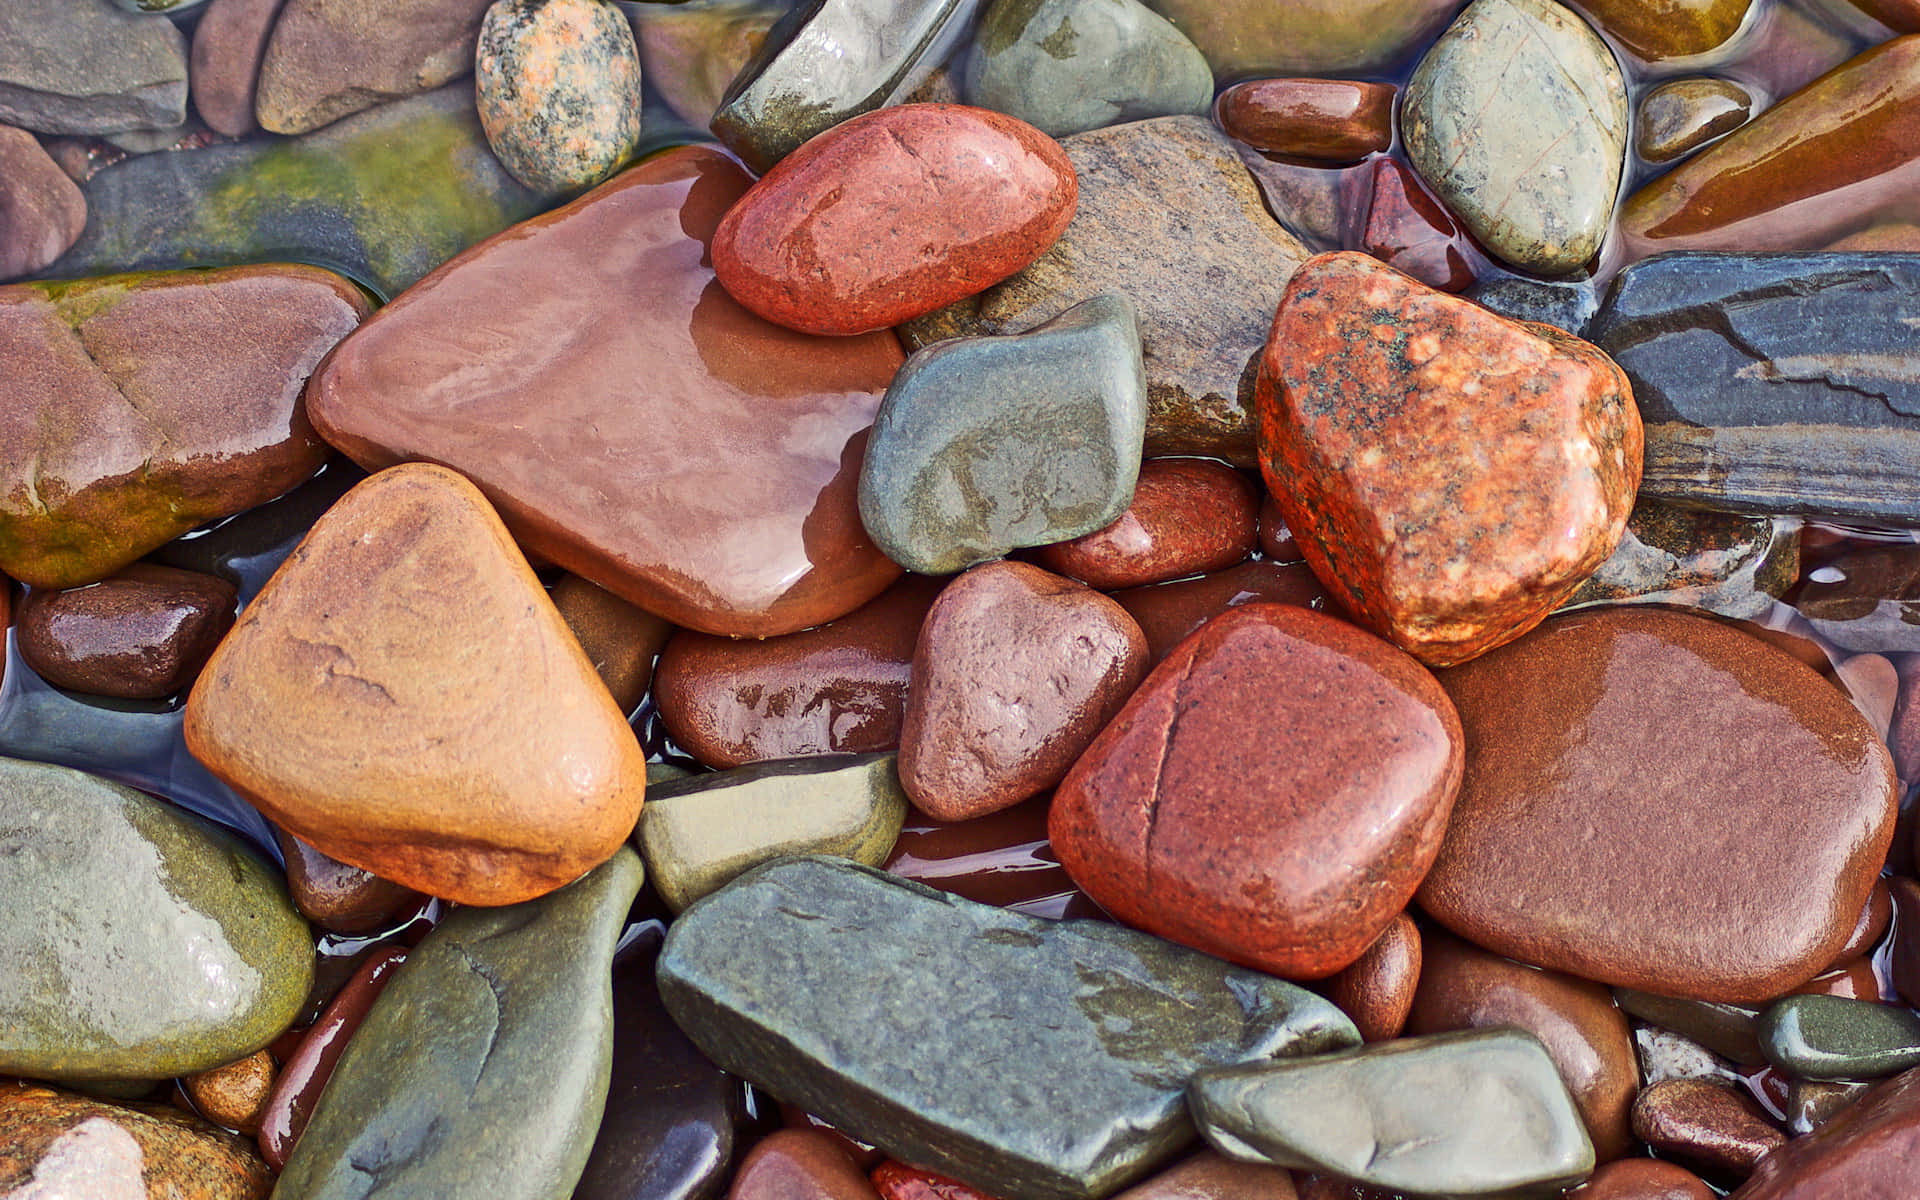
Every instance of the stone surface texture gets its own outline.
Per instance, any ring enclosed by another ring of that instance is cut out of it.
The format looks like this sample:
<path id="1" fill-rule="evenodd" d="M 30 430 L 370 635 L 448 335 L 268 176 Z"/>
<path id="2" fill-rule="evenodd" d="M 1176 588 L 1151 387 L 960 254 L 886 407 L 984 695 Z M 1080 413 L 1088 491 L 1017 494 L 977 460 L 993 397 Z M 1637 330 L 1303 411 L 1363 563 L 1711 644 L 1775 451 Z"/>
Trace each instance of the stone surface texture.
<path id="1" fill-rule="evenodd" d="M 274 26 L 258 74 L 255 107 L 257 121 L 264 129 L 281 134 L 303 134 L 367 108 L 436 88 L 473 71 L 476 38 L 489 0 L 398 0 L 373 8 L 353 0 L 287 0 Z"/>
<path id="2" fill-rule="evenodd" d="M 109 1104 L 30 1083 L 0 1082 L 0 1186 L 7 1197 L 30 1200 L 266 1200 L 273 1188 L 273 1175 L 248 1142 L 175 1110 L 152 1106 L 138 1109 Z"/>
<path id="3" fill-rule="evenodd" d="M 0 122 L 43 133 L 94 135 L 175 127 L 184 121 L 188 87 L 186 41 L 173 22 L 161 16 L 130 14 L 107 0 L 10 0 L 0 15 Z"/>
<path id="4" fill-rule="evenodd" d="M 597 184 L 629 160 L 641 139 L 641 63 L 631 24 L 623 10 L 597 0 L 497 0 L 486 10 L 475 55 L 477 111 L 491 148 L 514 177 L 537 192 L 564 192 Z"/>
<path id="5" fill-rule="evenodd" d="M 0 281 L 33 274 L 55 261 L 70 248 L 85 227 L 87 216 L 85 196 L 29 132 L 0 124 Z"/>
<path id="6" fill-rule="evenodd" d="M 15 638 L 20 657 L 50 684 L 79 692 L 128 699 L 161 699 L 186 690 L 233 622 L 236 591 L 231 583 L 217 577 L 146 563 L 135 563 L 95 585 L 64 591 L 32 590 L 19 608 Z"/>

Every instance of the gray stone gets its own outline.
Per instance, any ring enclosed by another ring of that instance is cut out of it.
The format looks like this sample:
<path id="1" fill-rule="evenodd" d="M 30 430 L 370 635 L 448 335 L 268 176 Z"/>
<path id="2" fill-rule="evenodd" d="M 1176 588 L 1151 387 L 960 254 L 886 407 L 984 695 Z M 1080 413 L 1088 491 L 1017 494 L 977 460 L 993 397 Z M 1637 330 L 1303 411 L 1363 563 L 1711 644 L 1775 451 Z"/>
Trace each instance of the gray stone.
<path id="1" fill-rule="evenodd" d="M 567 1200 L 587 1161 L 608 1093 L 613 1025 L 610 973 L 614 950 L 643 877 L 638 857 L 624 846 L 612 859 L 574 884 L 538 899 L 500 908 L 463 907 L 445 918 L 410 954 L 352 1038 L 278 1182 L 279 1200 L 365 1200 L 372 1197 L 499 1197 L 504 1200 Z"/>
<path id="2" fill-rule="evenodd" d="M 1769 1062 L 1788 1074 L 1812 1080 L 1864 1080 L 1893 1075 L 1920 1064 L 1920 1016 L 1905 1008 L 1877 1002 L 1823 995 L 1793 995 L 1775 1004 L 1761 1016 L 1758 1027 L 1762 1047 Z"/>
<path id="3" fill-rule="evenodd" d="M 1708 77 L 1671 80 L 1647 92 L 1640 100 L 1634 141 L 1639 156 L 1651 163 L 1669 163 L 1702 147 L 1748 122 L 1755 104 L 1748 90 L 1733 81 Z"/>
<path id="4" fill-rule="evenodd" d="M 491 148 L 514 177 L 535 190 L 554 193 L 583 189 L 606 179 L 631 157 L 641 138 L 641 63 L 631 24 L 625 14 L 603 0 L 495 0 L 482 23 L 475 58 L 477 107 Z"/>
<path id="5" fill-rule="evenodd" d="M 1096 296 L 1024 335 L 957 339 L 916 352 L 898 372 L 876 416 L 860 478 L 858 503 L 867 532 L 885 553 L 912 573 L 947 575 L 1020 548 L 1065 541 L 1102 528 L 1118 518 L 1132 500 L 1147 419 L 1139 326 L 1132 303 L 1122 294 Z"/>
<path id="6" fill-rule="evenodd" d="M 964 73 L 964 90 L 968 103 L 1013 115 L 1056 137 L 1157 116 L 1208 112 L 1214 95 L 1213 73 L 1197 48 L 1171 24 L 1136 0 L 994 0 L 983 19 Z"/>
<path id="7" fill-rule="evenodd" d="M 166 17 L 125 12 L 108 0 L 8 0 L 0 6 L 0 122 L 43 133 L 94 135 L 181 125 L 185 118 L 188 83 L 186 39 Z"/>
<path id="8" fill-rule="evenodd" d="M 1591 280 L 1551 281 L 1501 273 L 1484 276 L 1466 293 L 1467 297 L 1493 312 L 1513 319 L 1548 324 L 1580 337 L 1598 311 L 1600 302 L 1599 290 Z"/>
<path id="9" fill-rule="evenodd" d="M 1910 543 L 1884 545 L 1848 552 L 1814 570 L 1802 589 L 1796 605 L 1818 634 L 1842 649 L 1869 652 L 1920 652 L 1920 547 Z"/>
<path id="10" fill-rule="evenodd" d="M 958 336 L 1000 335 L 1024 331 L 1099 293 L 1119 292 L 1132 298 L 1139 313 L 1150 408 L 1146 452 L 1150 455 L 1211 455 L 1252 466 L 1256 459 L 1252 416 L 1255 369 L 1286 286 L 1310 252 L 1270 215 L 1234 144 L 1206 118 L 1175 115 L 1076 135 L 1061 141 L 1077 171 L 1080 189 L 1077 211 L 1066 233 L 1033 265 L 982 293 L 910 323 L 901 330 L 911 349 Z"/>
<path id="11" fill-rule="evenodd" d="M 1547 1051 L 1531 1034 L 1500 1027 L 1386 1042 L 1314 1058 L 1201 1071 L 1193 1079 L 1189 1098 L 1202 1133 L 1217 1150 L 1232 1158 L 1332 1173 L 1377 1187 L 1420 1194 L 1473 1195 L 1530 1191 L 1546 1192 L 1578 1182 L 1594 1170 L 1594 1152 L 1579 1113 Z"/>
<path id="12" fill-rule="evenodd" d="M 808 0 L 772 28 L 760 52 L 731 85 L 712 121 L 712 132 L 757 173 L 763 173 L 808 139 L 852 117 L 900 102 L 927 80 L 958 45 L 978 9 L 980 0 Z"/>
<path id="13" fill-rule="evenodd" d="M 1609 226 L 1624 165 L 1630 113 L 1623 75 L 1609 48 L 1583 20 L 1554 0 L 1477 0 L 1431 48 L 1407 84 L 1401 109 L 1403 138 L 1413 166 L 1489 251 L 1520 268 L 1552 276 L 1574 271 L 1594 257 Z"/>
<path id="14" fill-rule="evenodd" d="M 663 996 L 677 1023 L 719 1064 L 896 1157 L 1021 1200 L 1084 1200 L 1109 1194 L 1178 1154 L 1194 1137 L 1181 1094 L 1196 1069 L 1333 1050 L 1357 1043 L 1354 1027 L 1332 1005 L 1300 988 L 1102 920 L 1047 921 L 964 900 L 842 860 L 803 858 L 769 863 L 691 908 L 671 928 L 659 967 Z"/>
<path id="15" fill-rule="evenodd" d="M 1681 605 L 1740 619 L 1754 619 L 1766 614 L 1798 579 L 1800 566 L 1798 521 L 1681 508 L 1648 499 L 1636 505 L 1618 548 L 1561 608 L 1630 602 Z"/>
<path id="16" fill-rule="evenodd" d="M 1911 323 L 1920 307 L 1920 255 L 1887 253 L 1755 254 L 1682 253 L 1644 259 L 1619 274 L 1589 335 L 1627 371 L 1646 426 L 1645 474 L 1640 494 L 1706 508 L 1766 514 L 1797 514 L 1870 524 L 1920 526 L 1920 343 Z"/>
<path id="17" fill-rule="evenodd" d="M 297 1018 L 314 974 L 313 942 L 278 876 L 224 833 L 142 793 L 66 768 L 0 759 L 0 930 L 0 1073 L 72 1081 L 170 1077 L 217 1066 L 248 1055 L 276 1038 Z"/>
<path id="18" fill-rule="evenodd" d="M 294 260 L 328 266 L 391 298 L 461 250 L 539 211 L 544 201 L 505 172 L 488 148 L 475 116 L 470 85 L 459 85 L 359 114 L 317 133 L 293 139 L 263 137 L 190 151 L 137 157 L 98 172 L 84 187 L 92 220 L 74 247 L 46 271 L 50 277 L 65 278 L 143 270 Z"/>
<path id="19" fill-rule="evenodd" d="M 653 888 L 676 914 L 755 866 L 781 857 L 806 854 L 836 855 L 879 867 L 889 856 L 907 817 L 908 803 L 890 754 L 828 755 L 761 763 L 650 786 L 636 834 Z"/>

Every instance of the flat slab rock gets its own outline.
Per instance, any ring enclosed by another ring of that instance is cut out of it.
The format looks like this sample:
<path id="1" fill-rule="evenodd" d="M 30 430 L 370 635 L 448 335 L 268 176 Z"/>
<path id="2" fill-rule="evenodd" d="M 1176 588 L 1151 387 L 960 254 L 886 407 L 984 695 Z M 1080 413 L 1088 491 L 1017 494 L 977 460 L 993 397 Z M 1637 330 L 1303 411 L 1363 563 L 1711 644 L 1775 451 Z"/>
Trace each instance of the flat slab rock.
<path id="1" fill-rule="evenodd" d="M 1049 922 L 966 901 L 842 860 L 801 857 L 764 866 L 688 910 L 671 928 L 659 967 L 663 996 L 676 1021 L 719 1064 L 902 1160 L 921 1163 L 997 1194 L 1040 1200 L 1085 1200 L 1109 1194 L 1168 1160 L 1193 1139 L 1181 1093 L 1194 1070 L 1336 1049 L 1358 1042 L 1350 1022 L 1325 1001 L 1291 985 L 1102 921 Z"/>

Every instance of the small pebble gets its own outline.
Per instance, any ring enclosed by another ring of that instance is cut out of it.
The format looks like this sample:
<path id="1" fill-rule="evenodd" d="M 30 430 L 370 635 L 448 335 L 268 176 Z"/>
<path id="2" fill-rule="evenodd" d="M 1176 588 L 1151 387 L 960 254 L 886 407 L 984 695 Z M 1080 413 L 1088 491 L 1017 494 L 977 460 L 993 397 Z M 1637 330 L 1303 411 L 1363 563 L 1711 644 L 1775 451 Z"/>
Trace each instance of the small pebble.
<path id="1" fill-rule="evenodd" d="M 560 193 L 588 187 L 608 177 L 633 155 L 641 134 L 641 62 L 632 29 L 622 9 L 601 0 L 494 0 L 481 26 L 475 62 L 477 106 L 482 126 L 493 150 L 514 177 L 538 192 Z"/>
<path id="2" fill-rule="evenodd" d="M 1754 1102 L 1733 1088 L 1699 1080 L 1671 1080 L 1647 1086 L 1635 1101 L 1632 1111 L 1633 1133 L 1658 1152 L 1713 1170 L 1745 1175 L 1769 1152 L 1787 1143 L 1787 1136 L 1767 1120 Z"/>
<path id="3" fill-rule="evenodd" d="M 276 1080 L 276 1070 L 272 1055 L 263 1050 L 226 1065 L 183 1077 L 181 1083 L 200 1114 L 217 1124 L 251 1135 L 257 1132 Z"/>

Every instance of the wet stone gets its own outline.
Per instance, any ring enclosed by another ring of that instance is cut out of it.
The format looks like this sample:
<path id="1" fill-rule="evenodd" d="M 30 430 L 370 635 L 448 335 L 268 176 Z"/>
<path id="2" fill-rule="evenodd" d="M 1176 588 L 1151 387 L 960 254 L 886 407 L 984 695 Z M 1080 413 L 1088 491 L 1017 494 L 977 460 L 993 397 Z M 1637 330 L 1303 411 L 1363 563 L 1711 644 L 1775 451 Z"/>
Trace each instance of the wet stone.
<path id="1" fill-rule="evenodd" d="M 1634 1158 L 1601 1165 L 1586 1183 L 1566 1194 L 1567 1200 L 1714 1200 L 1718 1194 L 1696 1175 L 1675 1164 L 1658 1160 Z"/>
<path id="2" fill-rule="evenodd" d="M 159 699 L 185 691 L 233 622 L 236 589 L 226 579 L 137 562 L 98 583 L 67 591 L 32 590 L 21 605 L 17 618 L 16 643 L 23 660 L 49 683 L 83 693 L 131 699 Z"/>
<path id="3" fill-rule="evenodd" d="M 1263 1164 L 1235 1162 L 1210 1151 L 1205 1151 L 1117 1195 L 1113 1200 L 1297 1200 L 1290 1172 Z"/>
<path id="4" fill-rule="evenodd" d="M 1424 957 L 1423 940 L 1415 922 L 1404 913 L 1394 919 L 1376 941 L 1351 964 L 1327 980 L 1325 995 L 1354 1021 L 1365 1042 L 1385 1041 L 1398 1037 L 1406 1025 L 1422 975 Z"/>
<path id="5" fill-rule="evenodd" d="M 577 576 L 566 575 L 550 590 L 550 597 L 621 711 L 631 713 L 648 693 L 656 658 L 674 630 L 664 620 Z"/>
<path id="6" fill-rule="evenodd" d="M 1599 291 L 1590 280 L 1560 281 L 1543 280 L 1498 271 L 1480 279 L 1465 293 L 1468 298 L 1497 314 L 1516 320 L 1550 325 L 1580 337 L 1600 308 Z"/>
<path id="7" fill-rule="evenodd" d="M 1192 1081 L 1191 1102 L 1202 1133 L 1215 1148 L 1234 1158 L 1326 1172 L 1379 1188 L 1443 1194 L 1547 1191 L 1583 1180 L 1594 1168 L 1594 1154 L 1576 1109 L 1545 1050 L 1532 1036 L 1509 1028 L 1400 1040 L 1312 1058 L 1201 1071 Z"/>
<path id="8" fill-rule="evenodd" d="M 1388 84 L 1315 79 L 1268 79 L 1237 84 L 1220 95 L 1215 112 L 1224 130 L 1234 138 L 1264 152 L 1332 162 L 1350 162 L 1387 149 L 1392 142 L 1392 116 L 1397 90 Z"/>
<path id="9" fill-rule="evenodd" d="M 1038 548 L 1032 557 L 1041 566 L 1104 591 L 1162 582 L 1230 567 L 1247 559 L 1256 545 L 1258 490 L 1246 476 L 1220 463 L 1198 459 L 1154 459 L 1143 462 L 1129 507 L 1112 525 L 1073 540 Z"/>
<path id="10" fill-rule="evenodd" d="M 192 37 L 189 78 L 194 112 L 213 130 L 228 137 L 241 138 L 258 128 L 254 113 L 256 84 L 260 65 L 275 21 L 287 0 L 210 0 L 200 18 Z"/>
<path id="11" fill-rule="evenodd" d="M 1396 66 L 1432 37 L 1459 8 L 1460 0 L 1295 0 L 1281 5 L 1259 0 L 1151 0 L 1149 5 L 1169 19 L 1198 45 L 1220 79 L 1268 76 L 1372 73 Z"/>
<path id="12" fill-rule="evenodd" d="M 87 220 L 86 198 L 29 132 L 0 124 L 0 281 L 34 273 L 61 257 L 80 235 Z"/>
<path id="13" fill-rule="evenodd" d="M 1880 1085 L 1810 1135 L 1795 1139 L 1761 1161 L 1746 1184 L 1734 1194 L 1740 1200 L 1821 1200 L 1842 1196 L 1896 1195 L 1910 1186 L 1912 1156 L 1920 1152 L 1920 1070 L 1912 1070 Z"/>
<path id="14" fill-rule="evenodd" d="M 866 1176 L 839 1147 L 839 1143 L 830 1135 L 803 1129 L 785 1129 L 773 1133 L 755 1145 L 738 1166 L 726 1200 L 874 1200 L 877 1194 Z"/>
<path id="15" fill-rule="evenodd" d="M 1205 59 L 1185 36 L 1138 0 L 996 0 L 986 8 L 963 74 L 963 86 L 968 102 L 1018 117 L 1054 137 L 1165 115 L 1205 112 L 1213 97 L 1213 77 Z"/>
<path id="16" fill-rule="evenodd" d="M 265 1049 L 228 1064 L 184 1077 L 181 1081 L 183 1089 L 200 1114 L 216 1124 L 250 1135 L 256 1133 L 275 1080 L 275 1067 L 272 1055 Z"/>
<path id="17" fill-rule="evenodd" d="M 1703 77 L 1667 81 L 1641 97 L 1636 132 L 1636 149 L 1641 158 L 1653 163 L 1666 163 L 1682 157 L 1740 127 L 1750 119 L 1755 101 L 1746 89 L 1732 80 Z"/>
<path id="18" fill-rule="evenodd" d="M 98 134 L 179 126 L 185 118 L 187 75 L 186 41 L 171 21 L 160 16 L 130 14 L 107 0 L 11 0 L 0 14 L 0 122 L 43 133 Z"/>
<path id="19" fill-rule="evenodd" d="M 1920 652 L 1920 547 L 1909 545 L 1886 545 L 1848 552 L 1815 569 L 1802 589 L 1796 605 L 1822 637 L 1844 649 L 1861 651 Z"/>
<path id="20" fill-rule="evenodd" d="M 1048 797 L 1039 797 L 999 812 L 960 822 L 938 822 L 912 812 L 884 867 L 887 872 L 978 903 L 998 906 L 1018 913 L 1055 919 L 1100 915 L 1098 908 L 1077 889 L 1052 850 L 1047 834 Z"/>
<path id="21" fill-rule="evenodd" d="M 1701 55 L 1727 44 L 1741 28 L 1753 0 L 1576 0 L 1576 6 L 1589 14 L 1603 31 L 1612 34 L 1643 60 L 1655 62 Z"/>
<path id="22" fill-rule="evenodd" d="M 285 858 L 288 888 L 298 910 L 310 921 L 328 931 L 346 934 L 366 934 L 385 928 L 401 910 L 420 899 L 417 892 L 330 857 L 281 829 L 274 831 Z"/>
<path id="23" fill-rule="evenodd" d="M 1901 321 L 1920 293 L 1920 257 L 1870 254 L 1658 255 L 1622 271 L 1589 335 L 1625 369 L 1646 426 L 1646 462 L 1642 495 L 1702 507 L 1768 514 L 1800 514 L 1872 524 L 1920 524 L 1920 417 L 1920 353 Z"/>
<path id="24" fill-rule="evenodd" d="M 1866 1000 L 1801 994 L 1781 1001 L 1762 1014 L 1758 1030 L 1767 1059 L 1782 1070 L 1806 1079 L 1823 1080 L 1873 1079 L 1895 1074 L 1920 1064 L 1920 1016 L 1905 1008 Z"/>
<path id="25" fill-rule="evenodd" d="M 1253 561 L 1193 579 L 1125 589 L 1112 595 L 1131 614 L 1147 636 L 1151 662 L 1159 663 L 1182 641 L 1212 619 L 1233 608 L 1252 603 L 1285 604 L 1325 612 L 1332 606 L 1322 585 L 1305 564 Z"/>
<path id="26" fill-rule="evenodd" d="M 248 1142 L 175 1110 L 155 1106 L 139 1109 L 104 1103 L 30 1083 L 0 1083 L 0 1190 L 20 1200 L 60 1200 L 69 1197 L 97 1200 L 265 1200 L 273 1189 L 273 1175 Z"/>
<path id="27" fill-rule="evenodd" d="M 256 117 L 263 128 L 279 134 L 303 134 L 365 109 L 429 91 L 472 72 L 477 34 L 489 0 L 394 0 L 374 8 L 349 0 L 287 0 L 276 22 L 260 66 L 256 92 Z"/>
<path id="28" fill-rule="evenodd" d="M 881 1200 L 999 1200 L 997 1197 L 940 1174 L 889 1160 L 882 1163 L 871 1173 L 870 1181 Z"/>
<path id="29" fill-rule="evenodd" d="M 1671 1079 L 1699 1079 L 1731 1085 L 1739 1085 L 1744 1077 L 1729 1060 L 1721 1058 L 1701 1044 L 1672 1031 L 1651 1025 L 1638 1025 L 1634 1030 L 1634 1044 L 1643 1084 L 1649 1085 Z"/>
<path id="30" fill-rule="evenodd" d="M 1766 1062 L 1759 1043 L 1757 1022 L 1760 1010 L 1750 1005 L 1722 1003 L 1661 996 L 1626 988 L 1615 988 L 1615 1000 L 1625 1012 L 1668 1030 L 1681 1034 L 1714 1053 L 1744 1066 L 1759 1066 Z"/>
<path id="31" fill-rule="evenodd" d="M 1563 609 L 1626 602 L 1680 605 L 1741 619 L 1759 619 L 1796 583 L 1800 574 L 1799 531 L 1791 520 L 1687 509 L 1648 499 L 1635 505 L 1619 546 L 1563 605 Z M 1805 612 L 1804 592 L 1798 606 Z"/>
<path id="32" fill-rule="evenodd" d="M 792 6 L 789 0 L 723 0 L 698 5 L 636 4 L 627 7 L 637 39 L 645 80 L 665 101 L 672 114 L 697 129 L 705 131 L 729 86 L 763 46 L 769 31 Z"/>
<path id="33" fill-rule="evenodd" d="M 491 149 L 516 179 L 535 191 L 557 193 L 588 187 L 608 177 L 633 155 L 641 135 L 641 64 L 631 25 L 622 9 L 600 0 L 495 0 L 482 23 L 475 58 L 477 109 Z"/>
<path id="34" fill-rule="evenodd" d="M 924 1164 L 967 1182 L 1039 1200 L 1084 1200 L 1111 1193 L 1169 1159 L 1193 1139 L 1182 1094 L 1188 1077 L 1203 1067 L 1334 1049 L 1357 1041 L 1353 1028 L 1331 1005 L 1301 990 L 1113 925 L 1081 921 L 1053 923 L 959 900 L 842 860 L 793 858 L 758 869 L 684 914 L 670 929 L 659 972 L 663 995 L 676 1021 L 716 1062 L 901 1159 Z"/>
<path id="35" fill-rule="evenodd" d="M 1469 287 L 1475 280 L 1475 263 L 1481 260 L 1450 213 L 1409 168 L 1389 157 L 1372 160 L 1370 190 L 1349 215 L 1351 234 L 1347 239 L 1355 248 L 1438 290 L 1457 293 Z"/>
<path id="36" fill-rule="evenodd" d="M 1864 1095 L 1872 1087 L 1870 1083 L 1860 1081 L 1840 1082 L 1793 1079 L 1789 1085 L 1786 1117 L 1787 1131 L 1795 1137 L 1802 1136 L 1825 1124 Z"/>
<path id="37" fill-rule="evenodd" d="M 1787 1143 L 1787 1136 L 1767 1120 L 1755 1102 L 1733 1087 L 1699 1080 L 1669 1080 L 1646 1087 L 1635 1101 L 1632 1116 L 1634 1133 L 1658 1152 L 1710 1170 L 1745 1175 L 1767 1154 Z"/>

